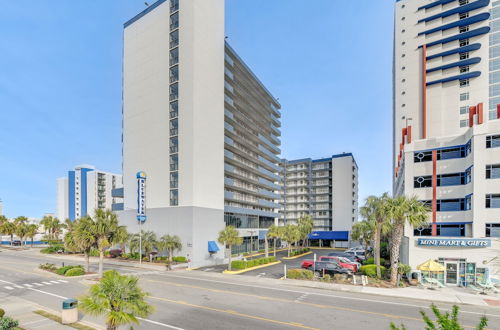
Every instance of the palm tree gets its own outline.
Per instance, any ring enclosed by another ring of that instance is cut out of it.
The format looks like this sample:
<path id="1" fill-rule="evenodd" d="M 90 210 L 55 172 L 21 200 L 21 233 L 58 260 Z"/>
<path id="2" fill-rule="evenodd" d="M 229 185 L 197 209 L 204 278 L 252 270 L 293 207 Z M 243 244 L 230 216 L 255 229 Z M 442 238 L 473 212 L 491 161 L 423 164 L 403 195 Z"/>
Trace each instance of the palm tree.
<path id="1" fill-rule="evenodd" d="M 14 224 L 17 225 L 26 224 L 28 222 L 28 218 L 24 216 L 20 216 L 14 219 Z"/>
<path id="2" fill-rule="evenodd" d="M 384 193 L 381 197 L 371 196 L 367 198 L 364 206 L 360 208 L 360 215 L 367 221 L 375 224 L 375 230 L 373 231 L 374 253 L 374 259 L 377 269 L 377 277 L 381 278 L 380 261 L 380 250 L 381 236 L 390 232 L 390 220 L 388 210 L 389 199 L 388 193 Z"/>
<path id="3" fill-rule="evenodd" d="M 351 239 L 355 241 L 360 241 L 363 245 L 365 249 L 365 256 L 367 256 L 368 247 L 372 241 L 373 235 L 375 228 L 375 223 L 370 221 L 361 221 L 355 223 L 352 227 L 351 235 Z"/>
<path id="4" fill-rule="evenodd" d="M 5 222 L 0 229 L 0 233 L 1 232 L 6 235 L 9 235 L 10 237 L 10 244 L 12 247 L 13 237 L 16 231 L 16 225 L 12 222 Z"/>
<path id="5" fill-rule="evenodd" d="M 84 312 L 94 316 L 100 316 L 105 315 L 106 321 L 106 328 L 109 330 L 115 330 L 120 326 L 132 323 L 139 324 L 138 316 L 144 318 L 149 316 L 154 311 L 154 307 L 146 302 L 145 298 L 149 295 L 138 286 L 138 278 L 131 276 L 121 275 L 115 270 L 105 272 L 100 282 L 91 286 L 87 295 L 80 298 L 79 308 Z"/>
<path id="6" fill-rule="evenodd" d="M 115 245 L 119 245 L 122 252 L 123 253 L 125 253 L 125 246 L 126 244 L 129 240 L 129 236 L 130 236 L 125 226 L 119 226 L 117 231 L 114 235 L 112 244 Z"/>
<path id="7" fill-rule="evenodd" d="M 165 249 L 167 250 L 169 255 L 169 259 L 168 268 L 171 269 L 171 265 L 173 260 L 173 255 L 175 250 L 181 250 L 182 248 L 182 243 L 180 237 L 176 235 L 165 235 L 160 238 L 160 240 L 158 244 L 159 250 L 163 250 Z"/>
<path id="8" fill-rule="evenodd" d="M 300 240 L 302 240 L 302 247 L 305 247 L 305 243 L 307 240 L 309 235 L 312 231 L 314 227 L 313 218 L 309 215 L 302 215 L 298 220 L 298 227 L 300 234 Z"/>
<path id="9" fill-rule="evenodd" d="M 96 238 L 94 234 L 94 228 L 95 224 L 92 218 L 87 216 L 77 220 L 72 233 L 72 237 L 74 244 L 78 249 L 78 250 L 84 252 L 86 273 L 90 271 L 90 259 L 89 257 L 91 249 L 96 246 Z"/>
<path id="10" fill-rule="evenodd" d="M 228 247 L 229 251 L 228 268 L 229 271 L 231 271 L 232 247 L 234 245 L 241 245 L 243 241 L 243 238 L 239 236 L 239 232 L 232 226 L 226 226 L 225 229 L 224 229 L 219 232 L 218 241 L 219 243 L 223 244 Z"/>
<path id="11" fill-rule="evenodd" d="M 103 271 L 104 253 L 105 249 L 109 247 L 115 241 L 114 237 L 115 233 L 119 230 L 118 219 L 115 213 L 110 210 L 95 209 L 94 218 L 94 225 L 91 227 L 93 231 L 92 232 L 99 251 L 99 277 L 103 277 Z"/>
<path id="12" fill-rule="evenodd" d="M 292 243 L 296 242 L 300 239 L 301 235 L 298 225 L 288 224 L 283 227 L 282 226 L 281 238 L 288 243 L 288 257 L 290 257 L 291 253 L 291 251 Z"/>
<path id="13" fill-rule="evenodd" d="M 143 251 L 145 255 L 149 257 L 151 263 L 152 256 L 152 252 L 158 249 L 158 245 L 159 243 L 156 235 L 154 232 L 141 230 L 140 234 L 138 233 L 133 234 L 130 238 L 130 250 L 132 254 L 137 251 L 142 255 Z"/>
<path id="14" fill-rule="evenodd" d="M 19 222 L 17 226 L 16 227 L 15 234 L 19 237 L 21 241 L 21 246 L 23 243 L 24 239 L 27 235 L 28 227 L 28 225 L 23 222 Z"/>
<path id="15" fill-rule="evenodd" d="M 0 227 L 5 223 L 9 220 L 3 215 L 0 215 Z"/>
<path id="16" fill-rule="evenodd" d="M 27 229 L 26 236 L 27 237 L 31 239 L 31 247 L 33 247 L 33 242 L 34 238 L 38 232 L 38 227 L 40 227 L 36 224 L 29 224 Z"/>
<path id="17" fill-rule="evenodd" d="M 390 280 L 392 285 L 396 285 L 397 280 L 400 249 L 402 239 L 404 232 L 404 227 L 406 223 L 413 227 L 418 227 L 423 226 L 428 223 L 430 209 L 424 204 L 418 200 L 416 196 L 409 198 L 405 196 L 399 196 L 389 200 L 388 211 L 392 219 L 391 232 L 391 252 L 390 256 L 391 264 L 391 275 Z"/>
<path id="18" fill-rule="evenodd" d="M 273 239 L 273 249 L 274 249 L 273 253 L 276 258 L 276 247 L 277 239 L 281 237 L 281 232 L 283 227 L 280 227 L 273 224 L 269 228 L 266 235 L 266 239 L 268 237 Z"/>
<path id="19" fill-rule="evenodd" d="M 51 216 L 44 216 L 40 222 L 40 224 L 44 226 L 44 230 L 47 235 L 48 240 L 58 240 L 63 228 L 65 228 L 65 224 L 61 223 L 59 219 Z"/>

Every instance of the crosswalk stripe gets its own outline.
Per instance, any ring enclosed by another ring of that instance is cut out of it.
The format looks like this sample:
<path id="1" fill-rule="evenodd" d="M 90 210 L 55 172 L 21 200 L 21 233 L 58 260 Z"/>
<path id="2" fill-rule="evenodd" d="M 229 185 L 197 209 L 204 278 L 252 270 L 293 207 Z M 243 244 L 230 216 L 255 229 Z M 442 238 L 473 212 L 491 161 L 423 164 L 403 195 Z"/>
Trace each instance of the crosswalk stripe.
<path id="1" fill-rule="evenodd" d="M 43 284 L 37 283 L 31 283 L 34 285 L 39 286 L 43 286 Z"/>
<path id="2" fill-rule="evenodd" d="M 12 290 L 15 289 L 9 286 L 5 286 L 4 288 L 10 290 Z"/>
<path id="3" fill-rule="evenodd" d="M 55 281 L 50 281 L 50 282 L 55 284 L 59 284 L 59 282 Z"/>
<path id="4" fill-rule="evenodd" d="M 30 284 L 24 284 L 24 286 L 29 288 L 34 287 Z"/>
<path id="5" fill-rule="evenodd" d="M 23 287 L 18 285 L 14 285 L 15 288 L 23 288 Z"/>
<path id="6" fill-rule="evenodd" d="M 52 283 L 46 282 L 42 282 L 43 284 L 48 285 L 52 285 Z"/>
<path id="7" fill-rule="evenodd" d="M 64 280 L 59 280 L 59 282 L 64 283 L 68 283 L 68 281 Z"/>

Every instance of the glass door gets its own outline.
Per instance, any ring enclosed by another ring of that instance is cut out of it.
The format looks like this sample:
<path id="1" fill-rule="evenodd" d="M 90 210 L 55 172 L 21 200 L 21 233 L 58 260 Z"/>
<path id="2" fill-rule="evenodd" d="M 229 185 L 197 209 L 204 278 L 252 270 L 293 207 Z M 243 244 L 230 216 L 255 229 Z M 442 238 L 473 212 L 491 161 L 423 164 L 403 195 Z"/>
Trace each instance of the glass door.
<path id="1" fill-rule="evenodd" d="M 446 272 L 445 276 L 446 284 L 451 285 L 458 285 L 458 264 L 456 263 L 446 263 Z"/>

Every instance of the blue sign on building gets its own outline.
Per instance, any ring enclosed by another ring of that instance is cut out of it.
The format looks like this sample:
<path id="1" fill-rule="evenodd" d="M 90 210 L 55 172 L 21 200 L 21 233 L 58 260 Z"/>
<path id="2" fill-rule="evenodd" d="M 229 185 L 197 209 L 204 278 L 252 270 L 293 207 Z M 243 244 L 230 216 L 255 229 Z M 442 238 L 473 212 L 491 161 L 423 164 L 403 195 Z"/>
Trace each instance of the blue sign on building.
<path id="1" fill-rule="evenodd" d="M 491 247 L 491 239 L 454 239 L 432 238 L 418 238 L 417 243 L 418 246 L 443 247 L 453 247 L 476 248 L 482 248 Z"/>
<path id="2" fill-rule="evenodd" d="M 146 220 L 146 185 L 146 173 L 141 171 L 137 173 L 138 190 L 137 191 L 137 204 L 138 202 L 137 211 L 137 220 L 143 224 Z"/>

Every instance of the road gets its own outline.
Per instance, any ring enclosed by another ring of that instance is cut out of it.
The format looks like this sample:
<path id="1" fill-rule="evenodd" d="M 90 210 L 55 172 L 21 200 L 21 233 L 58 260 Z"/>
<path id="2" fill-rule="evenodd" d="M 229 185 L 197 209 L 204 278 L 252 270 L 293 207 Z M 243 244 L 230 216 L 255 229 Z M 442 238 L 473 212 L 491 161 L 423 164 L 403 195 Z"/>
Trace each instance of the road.
<path id="1" fill-rule="evenodd" d="M 428 312 L 429 302 L 380 296 L 297 287 L 277 280 L 244 276 L 234 276 L 192 271 L 178 271 L 170 272 L 147 270 L 125 266 L 107 266 L 123 273 L 139 275 L 141 286 L 150 294 L 149 301 L 156 306 L 156 312 L 134 329 L 315 329 L 388 329 L 391 321 L 397 324 L 404 323 L 408 329 L 423 329 L 424 325 L 418 311 L 422 309 Z M 9 296 L 15 296 L 41 305 L 54 310 L 59 310 L 63 299 L 82 295 L 88 288 L 80 279 L 70 278 L 62 279 L 49 273 L 40 273 L 33 270 L 41 263 L 52 261 L 49 257 L 37 255 L 32 251 L 4 251 L 0 255 L 0 301 Z M 500 329 L 500 308 L 462 305 L 460 317 L 467 328 L 474 328 L 481 315 L 486 314 L 490 320 L 489 329 Z M 450 309 L 450 304 L 438 303 L 439 308 Z M 102 324 L 102 320 L 85 318 L 93 322 Z"/>

